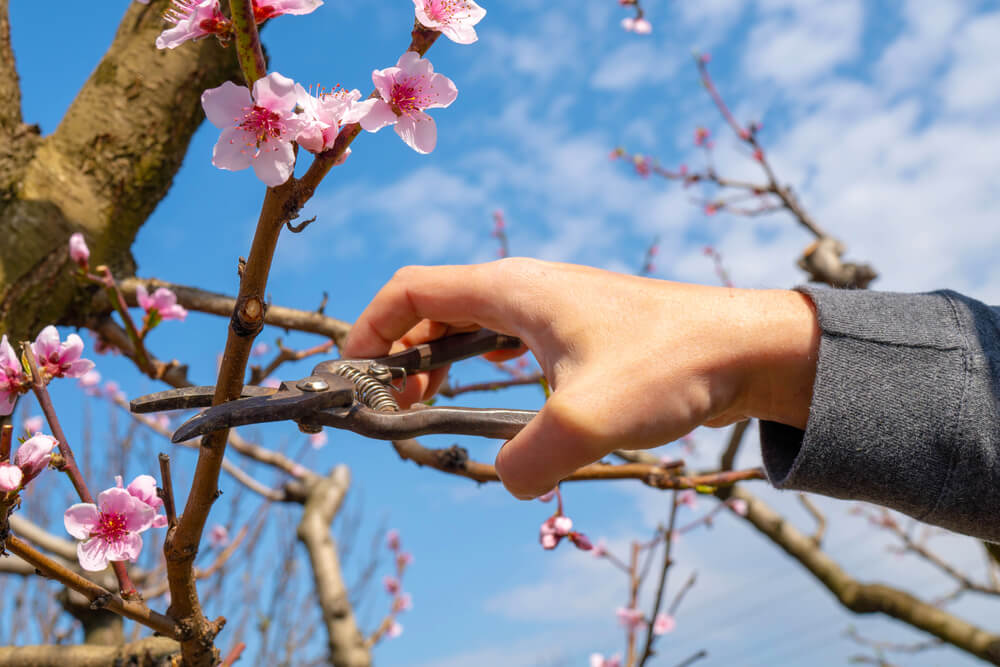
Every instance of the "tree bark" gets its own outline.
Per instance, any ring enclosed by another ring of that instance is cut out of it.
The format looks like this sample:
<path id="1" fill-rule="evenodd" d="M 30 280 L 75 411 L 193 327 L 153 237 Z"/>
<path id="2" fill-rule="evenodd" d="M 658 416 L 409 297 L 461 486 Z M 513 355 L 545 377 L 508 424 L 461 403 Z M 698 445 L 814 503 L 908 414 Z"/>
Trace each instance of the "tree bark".
<path id="1" fill-rule="evenodd" d="M 329 476 L 318 479 L 307 492 L 307 498 L 297 532 L 298 538 L 306 548 L 310 558 L 317 595 L 328 637 L 328 653 L 330 664 L 339 667 L 370 667 L 371 655 L 357 626 L 348 597 L 348 592 L 342 576 L 336 544 L 330 533 L 330 525 L 338 512 L 350 485 L 350 474 L 347 467 L 340 465 Z"/>
<path id="2" fill-rule="evenodd" d="M 131 665 L 137 667 L 148 667 L 163 664 L 162 659 L 179 652 L 179 644 L 174 640 L 162 637 L 151 637 L 118 647 L 82 645 L 70 646 L 48 645 L 12 647 L 0 647 L 0 665 L 7 667 L 106 667 L 110 665 Z"/>
<path id="3" fill-rule="evenodd" d="M 4 135 L 0 152 L 0 269 L 0 329 L 15 339 L 29 338 L 47 323 L 83 324 L 90 304 L 73 280 L 66 246 L 69 235 L 82 231 L 91 250 L 91 264 L 109 264 L 118 275 L 132 275 L 136 266 L 129 250 L 140 227 L 167 192 L 187 150 L 191 137 L 204 117 L 200 104 L 201 92 L 228 79 L 240 80 L 235 55 L 210 37 L 174 50 L 158 50 L 153 43 L 165 24 L 159 15 L 167 2 L 155 0 L 149 6 L 131 2 L 110 47 L 53 133 L 41 139 L 21 122 L 17 77 L 7 29 L 7 0 L 0 1 L 0 85 L 5 101 L 0 127 Z"/>

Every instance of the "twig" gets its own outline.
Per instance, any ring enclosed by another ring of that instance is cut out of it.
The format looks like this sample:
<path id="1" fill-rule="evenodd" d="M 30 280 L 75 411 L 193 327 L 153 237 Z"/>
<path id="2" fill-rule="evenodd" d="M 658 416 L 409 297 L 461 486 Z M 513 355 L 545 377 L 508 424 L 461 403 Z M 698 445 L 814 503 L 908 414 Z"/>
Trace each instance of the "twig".
<path id="1" fill-rule="evenodd" d="M 664 550 L 663 561 L 653 607 L 647 626 L 644 648 L 638 663 L 639 667 L 645 666 L 647 660 L 654 655 L 653 646 L 656 636 L 653 631 L 655 619 L 660 610 L 667 581 L 668 570 L 672 564 L 671 551 L 678 506 L 677 491 L 671 495 L 671 509 L 669 517 L 667 530 L 664 534 Z"/>
<path id="2" fill-rule="evenodd" d="M 113 593 L 75 573 L 45 556 L 12 534 L 6 541 L 6 546 L 10 551 L 35 567 L 43 576 L 54 579 L 89 599 L 95 609 L 106 609 L 147 626 L 161 634 L 178 640 L 184 634 L 179 625 L 171 618 L 150 610 L 145 604 L 116 597 Z"/>
<path id="3" fill-rule="evenodd" d="M 675 597 L 669 608 L 668 612 L 671 616 L 675 616 L 678 609 L 682 601 L 686 595 L 693 587 L 696 582 L 697 577 L 696 572 L 692 572 L 691 574 Z"/>
<path id="4" fill-rule="evenodd" d="M 727 446 L 720 460 L 720 470 L 725 471 L 733 470 L 736 456 L 745 433 L 750 424 L 751 420 L 747 419 L 737 423 L 733 426 Z"/>
<path id="5" fill-rule="evenodd" d="M 682 661 L 683 662 L 678 663 L 676 667 L 688 667 L 697 661 L 703 658 L 708 657 L 708 652 L 703 649 L 697 652 L 691 656 Z"/>
<path id="6" fill-rule="evenodd" d="M 825 518 L 818 508 L 808 497 L 805 493 L 799 493 L 798 497 L 801 503 L 812 516 L 816 522 L 817 526 L 815 531 L 811 538 L 818 548 L 820 546 L 825 532 L 826 524 Z"/>
<path id="7" fill-rule="evenodd" d="M 195 578 L 198 580 L 203 580 L 211 577 L 225 565 L 235 553 L 247 534 L 247 528 L 245 525 L 230 543 L 219 554 L 208 568 L 195 568 Z M 145 592 L 147 597 L 151 599 L 158 597 L 169 591 L 169 584 L 165 581 L 154 587 L 148 588 Z"/>
<path id="8" fill-rule="evenodd" d="M 288 348 L 283 345 L 279 339 L 278 343 L 279 353 L 267 366 L 262 369 L 259 367 L 252 367 L 250 384 L 258 384 L 263 380 L 273 374 L 275 370 L 287 361 L 298 361 L 315 355 L 327 353 L 335 344 L 335 341 L 330 340 L 310 348 L 301 351 Z"/>
<path id="9" fill-rule="evenodd" d="M 177 521 L 170 465 L 170 456 L 161 452 L 158 456 L 159 465 L 161 473 L 161 488 L 157 489 L 157 494 L 163 501 L 165 514 L 168 522 L 168 526 L 175 526 Z"/>
<path id="10" fill-rule="evenodd" d="M 224 660 L 220 663 L 220 667 L 228 667 L 238 661 L 246 647 L 245 643 L 239 642 L 229 652 Z"/>
<path id="11" fill-rule="evenodd" d="M 176 295 L 178 303 L 187 309 L 227 317 L 231 316 L 237 301 L 234 297 L 162 280 L 131 277 L 120 281 L 120 287 L 129 303 L 135 303 L 136 286 L 145 285 L 150 292 L 161 287 L 169 289 Z M 338 346 L 342 344 L 350 328 L 348 323 L 324 315 L 319 311 L 307 311 L 271 304 L 265 315 L 265 324 L 276 326 L 288 330 L 295 330 L 320 335 L 334 340 Z"/>
<path id="12" fill-rule="evenodd" d="M 626 464 L 616 465 L 597 463 L 582 467 L 565 478 L 566 482 L 620 479 L 636 479 L 654 488 L 663 489 L 684 489 L 700 487 L 714 487 L 730 485 L 740 481 L 765 478 L 762 468 L 734 471 L 728 471 L 689 476 L 671 475 L 669 466 L 644 464 Z M 393 447 L 401 458 L 412 461 L 418 465 L 430 467 L 443 472 L 469 478 L 478 482 L 495 482 L 499 480 L 494 466 L 470 460 L 465 449 L 457 446 L 441 449 L 428 449 L 413 439 L 393 441 Z"/>
<path id="13" fill-rule="evenodd" d="M 461 394 L 473 392 L 496 391 L 516 386 L 533 385 L 538 384 L 544 377 L 541 372 L 536 372 L 531 374 L 520 377 L 503 380 L 490 381 L 470 384 L 466 385 L 452 385 L 448 383 L 441 386 L 437 393 L 443 396 L 450 398 L 457 396 Z"/>

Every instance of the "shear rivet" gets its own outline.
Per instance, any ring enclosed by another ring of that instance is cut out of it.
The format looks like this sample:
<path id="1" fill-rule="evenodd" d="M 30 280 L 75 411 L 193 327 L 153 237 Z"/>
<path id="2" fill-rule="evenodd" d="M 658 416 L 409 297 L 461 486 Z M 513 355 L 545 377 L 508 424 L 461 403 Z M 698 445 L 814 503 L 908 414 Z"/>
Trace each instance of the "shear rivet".
<path id="1" fill-rule="evenodd" d="M 317 392 L 329 390 L 329 384 L 323 379 L 315 377 L 309 377 L 311 378 L 306 378 L 296 383 L 297 388 L 303 391 L 312 392 Z"/>

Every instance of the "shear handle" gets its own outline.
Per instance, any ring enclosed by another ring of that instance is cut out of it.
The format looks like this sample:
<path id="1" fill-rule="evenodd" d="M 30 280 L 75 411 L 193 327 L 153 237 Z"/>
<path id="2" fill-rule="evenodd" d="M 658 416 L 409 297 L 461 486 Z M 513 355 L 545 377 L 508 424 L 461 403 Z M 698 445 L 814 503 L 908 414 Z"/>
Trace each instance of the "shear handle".
<path id="1" fill-rule="evenodd" d="M 527 410 L 489 409 L 452 407 L 424 407 L 395 412 L 378 412 L 358 403 L 348 408 L 333 408 L 320 411 L 300 420 L 300 424 L 328 426 L 348 430 L 370 438 L 386 440 L 398 440 L 433 434 L 469 435 L 500 439 L 512 439 L 538 412 Z"/>

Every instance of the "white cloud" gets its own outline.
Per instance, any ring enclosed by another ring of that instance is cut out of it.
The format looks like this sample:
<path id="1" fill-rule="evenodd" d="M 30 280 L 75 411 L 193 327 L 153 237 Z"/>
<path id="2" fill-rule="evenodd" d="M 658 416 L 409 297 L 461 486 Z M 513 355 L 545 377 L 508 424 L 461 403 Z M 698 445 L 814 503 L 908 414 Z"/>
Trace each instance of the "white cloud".
<path id="1" fill-rule="evenodd" d="M 836 67 L 853 59 L 859 51 L 864 6 L 856 0 L 836 2 L 809 2 L 781 0 L 760 2 L 761 19 L 750 32 L 749 43 L 744 61 L 744 69 L 747 75 L 756 79 L 769 79 L 784 85 L 801 85 L 830 72 Z"/>
<path id="2" fill-rule="evenodd" d="M 995 111 L 1000 98 L 1000 40 L 1000 13 L 993 13 L 970 21 L 957 35 L 954 44 L 955 64 L 949 71 L 943 83 L 942 94 L 948 108 L 959 111 Z"/>
<path id="3" fill-rule="evenodd" d="M 674 75 L 680 63 L 677 48 L 658 49 L 650 39 L 639 41 L 630 41 L 611 52 L 600 64 L 591 79 L 591 85 L 598 90 L 615 91 L 627 90 L 642 85 L 648 85 L 665 81 Z"/>

